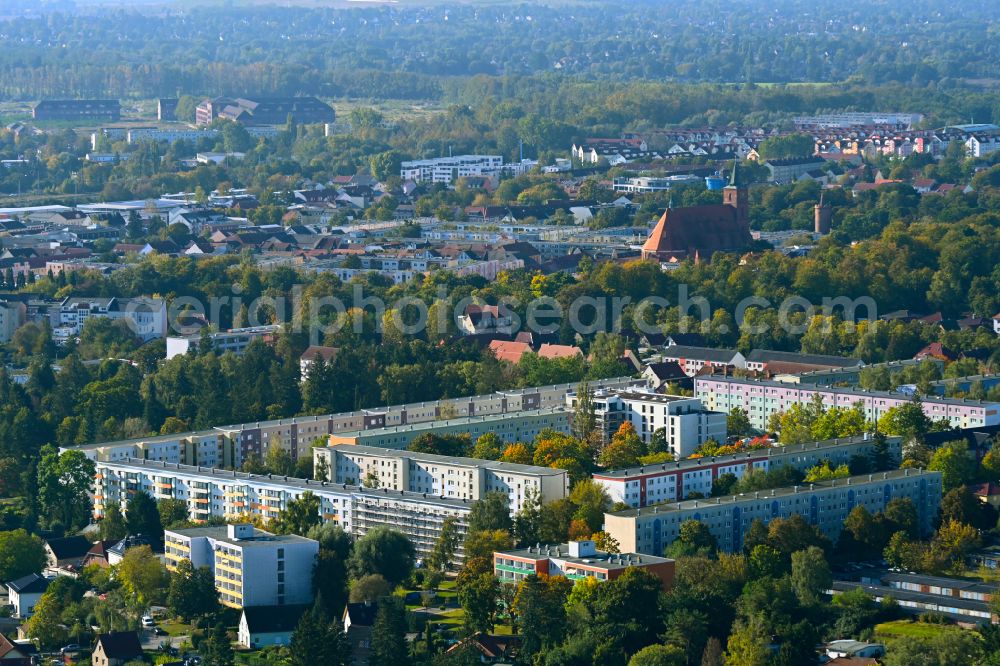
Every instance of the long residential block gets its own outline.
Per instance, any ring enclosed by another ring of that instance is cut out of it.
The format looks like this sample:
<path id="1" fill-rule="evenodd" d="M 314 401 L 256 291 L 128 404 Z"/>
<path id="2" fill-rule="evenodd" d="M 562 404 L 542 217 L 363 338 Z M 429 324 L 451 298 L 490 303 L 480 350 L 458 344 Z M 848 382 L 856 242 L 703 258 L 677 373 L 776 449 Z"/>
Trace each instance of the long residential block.
<path id="1" fill-rule="evenodd" d="M 450 498 L 474 500 L 482 499 L 487 493 L 500 491 L 508 496 L 512 513 L 520 509 L 529 493 L 537 493 L 544 503 L 566 498 L 570 481 L 565 470 L 539 466 L 518 464 L 471 458 L 447 456 L 360 445 L 336 445 L 328 448 L 313 448 L 315 470 L 325 469 L 329 480 L 333 482 L 437 495 Z"/>
<path id="2" fill-rule="evenodd" d="M 282 447 L 294 459 L 311 453 L 312 444 L 321 439 L 325 441 L 332 435 L 351 435 L 358 443 L 399 449 L 403 436 L 398 432 L 391 443 L 383 433 L 383 439 L 360 437 L 357 433 L 416 424 L 427 424 L 432 432 L 440 425 L 440 432 L 462 432 L 482 434 L 482 421 L 470 421 L 460 424 L 447 422 L 469 417 L 512 416 L 527 412 L 564 408 L 566 394 L 576 389 L 577 384 L 560 384 L 501 391 L 489 394 L 359 410 L 351 412 L 225 425 L 199 431 L 77 446 L 63 448 L 80 450 L 95 461 L 114 461 L 135 458 L 207 467 L 238 467 L 252 454 L 264 458 L 272 446 Z M 628 376 L 590 382 L 593 389 L 635 386 L 644 383 Z M 512 436 L 518 428 L 492 430 L 501 435 Z M 565 418 L 562 414 L 544 416 L 556 422 Z"/>
<path id="3" fill-rule="evenodd" d="M 858 437 L 814 442 L 796 445 L 778 446 L 729 455 L 686 459 L 673 462 L 595 473 L 592 479 L 607 490 L 612 502 L 621 502 L 636 508 L 662 502 L 683 499 L 694 491 L 708 497 L 718 476 L 730 473 L 741 479 L 750 469 L 764 472 L 787 465 L 802 471 L 828 460 L 833 466 L 849 463 L 854 456 L 872 456 L 874 441 L 866 435 Z M 901 438 L 889 437 L 887 441 L 891 455 L 898 461 L 901 456 Z"/>
<path id="4" fill-rule="evenodd" d="M 334 522 L 354 537 L 361 537 L 375 527 L 385 526 L 405 534 L 412 542 L 419 557 L 426 557 L 432 551 L 446 519 L 454 517 L 458 531 L 463 541 L 472 500 L 446 498 L 427 493 L 400 492 L 386 488 L 377 489 L 273 475 L 257 475 L 217 469 L 131 459 L 112 462 L 98 461 L 97 466 L 94 505 L 95 518 L 103 517 L 106 506 L 116 503 L 122 506 L 139 490 L 147 492 L 156 500 L 175 499 L 185 501 L 193 521 L 204 521 L 214 517 L 238 522 L 249 517 L 259 518 L 265 522 L 274 519 L 293 500 L 299 499 L 307 492 L 316 496 L 320 503 L 318 511 L 323 522 Z M 456 554 L 456 563 L 465 556 L 461 545 Z"/>
<path id="5" fill-rule="evenodd" d="M 826 408 L 839 407 L 848 408 L 860 404 L 868 421 L 876 421 L 890 409 L 910 402 L 912 397 L 901 393 L 882 391 L 868 391 L 860 389 L 798 384 L 730 377 L 709 376 L 695 379 L 695 394 L 708 409 L 727 412 L 738 407 L 746 411 L 753 426 L 760 429 L 767 429 L 769 420 L 773 414 L 785 411 L 795 404 L 808 404 L 817 393 Z M 925 415 L 935 420 L 947 420 L 953 427 L 964 428 L 1000 424 L 1000 403 L 926 396 L 921 399 Z"/>
<path id="6" fill-rule="evenodd" d="M 855 506 L 863 506 L 872 513 L 883 511 L 892 499 L 909 498 L 917 509 L 919 529 L 925 534 L 930 532 L 941 501 L 941 473 L 913 469 L 901 470 L 856 476 L 799 486 L 786 487 L 719 498 L 673 502 L 605 514 L 605 530 L 618 541 L 623 551 L 659 555 L 677 538 L 681 524 L 688 520 L 696 520 L 707 526 L 723 551 L 734 552 L 742 548 L 744 536 L 754 520 L 758 519 L 767 524 L 775 518 L 786 518 L 799 514 L 834 542 L 842 531 L 844 521 Z"/>
<path id="7" fill-rule="evenodd" d="M 189 559 L 195 568 L 208 567 L 212 572 L 216 589 L 224 605 L 237 608 L 248 606 L 278 606 L 310 603 L 313 599 L 311 574 L 318 554 L 318 541 L 295 535 L 276 535 L 255 528 L 250 524 L 232 524 L 164 531 L 164 549 L 167 568 L 173 572 L 181 560 Z"/>
<path id="8" fill-rule="evenodd" d="M 520 442 L 533 440 L 541 431 L 549 429 L 569 434 L 571 411 L 561 407 L 533 410 L 514 413 L 492 414 L 370 429 L 330 435 L 329 444 L 359 445 L 398 449 L 404 449 L 414 440 L 424 434 L 443 435 L 469 435 L 473 441 L 488 433 L 496 434 L 503 442 Z"/>

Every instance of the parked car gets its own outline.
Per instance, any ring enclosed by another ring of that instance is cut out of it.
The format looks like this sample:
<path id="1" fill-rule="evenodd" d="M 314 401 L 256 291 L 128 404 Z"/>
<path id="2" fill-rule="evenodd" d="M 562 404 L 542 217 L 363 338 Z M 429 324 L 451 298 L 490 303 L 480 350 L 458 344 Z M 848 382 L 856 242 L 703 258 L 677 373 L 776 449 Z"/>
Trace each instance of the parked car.
<path id="1" fill-rule="evenodd" d="M 155 620 L 150 616 L 146 615 L 141 618 L 141 623 L 144 628 L 151 628 L 155 626 Z"/>
<path id="2" fill-rule="evenodd" d="M 68 644 L 60 649 L 60 654 L 64 655 L 68 653 L 77 652 L 83 649 L 79 644 L 71 643 L 73 644 Z"/>

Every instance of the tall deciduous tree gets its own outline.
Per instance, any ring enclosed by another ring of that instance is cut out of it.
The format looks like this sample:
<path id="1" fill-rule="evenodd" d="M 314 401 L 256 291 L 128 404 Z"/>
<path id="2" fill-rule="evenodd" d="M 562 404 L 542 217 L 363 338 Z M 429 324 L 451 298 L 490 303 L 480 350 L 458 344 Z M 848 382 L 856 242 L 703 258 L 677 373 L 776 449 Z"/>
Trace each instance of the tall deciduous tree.
<path id="1" fill-rule="evenodd" d="M 0 532 L 0 581 L 11 581 L 32 573 L 39 573 L 45 565 L 46 559 L 44 545 L 41 539 L 28 533 L 23 528 L 11 531 Z"/>
<path id="2" fill-rule="evenodd" d="M 130 534 L 145 537 L 155 544 L 161 543 L 163 539 L 163 529 L 158 509 L 155 502 L 147 492 L 139 490 L 128 500 L 126 507 L 126 523 Z"/>
<path id="3" fill-rule="evenodd" d="M 377 527 L 356 541 L 351 557 L 349 567 L 355 578 L 370 574 L 381 574 L 389 583 L 397 584 L 406 579 L 413 569 L 414 557 L 413 545 L 404 535 L 386 527 Z"/>

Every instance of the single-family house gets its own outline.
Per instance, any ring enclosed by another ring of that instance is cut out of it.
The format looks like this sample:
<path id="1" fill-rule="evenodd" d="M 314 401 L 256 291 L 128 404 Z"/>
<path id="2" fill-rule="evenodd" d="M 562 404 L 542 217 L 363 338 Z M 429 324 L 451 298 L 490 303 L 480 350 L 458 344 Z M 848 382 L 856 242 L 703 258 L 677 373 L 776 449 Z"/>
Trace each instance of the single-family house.
<path id="1" fill-rule="evenodd" d="M 9 603 L 14 608 L 14 617 L 21 618 L 29 618 L 33 614 L 34 608 L 53 579 L 45 577 L 38 573 L 32 573 L 7 583 Z"/>
<path id="2" fill-rule="evenodd" d="M 92 666 L 123 666 L 128 662 L 143 658 L 143 650 L 138 635 L 134 630 L 127 632 L 115 632 L 99 635 L 92 656 Z"/>
<path id="3" fill-rule="evenodd" d="M 240 645 L 252 649 L 259 649 L 274 645 L 288 645 L 296 627 L 303 614 L 309 609 L 310 605 L 285 605 L 281 606 L 263 606 L 243 607 L 238 629 L 238 641 Z"/>

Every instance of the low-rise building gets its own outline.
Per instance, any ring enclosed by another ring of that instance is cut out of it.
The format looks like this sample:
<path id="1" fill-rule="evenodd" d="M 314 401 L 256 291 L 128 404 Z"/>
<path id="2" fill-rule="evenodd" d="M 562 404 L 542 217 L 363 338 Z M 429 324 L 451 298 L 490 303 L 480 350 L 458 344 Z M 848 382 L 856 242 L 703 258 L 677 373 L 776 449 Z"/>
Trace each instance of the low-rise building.
<path id="1" fill-rule="evenodd" d="M 35 606 L 48 587 L 52 580 L 36 572 L 7 583 L 9 605 L 13 607 L 14 617 L 24 619 L 31 617 L 34 611 Z"/>
<path id="2" fill-rule="evenodd" d="M 270 646 L 289 645 L 293 634 L 302 615 L 312 607 L 304 604 L 303 605 L 265 606 L 243 607 L 238 628 L 238 643 L 244 647 L 251 649 L 260 649 Z"/>
<path id="3" fill-rule="evenodd" d="M 821 156 L 766 160 L 764 166 L 768 169 L 770 182 L 781 184 L 793 182 L 809 172 L 822 167 L 827 162 Z"/>
<path id="4" fill-rule="evenodd" d="M 164 531 L 164 553 L 168 569 L 173 571 L 181 560 L 188 559 L 195 568 L 208 567 L 212 571 L 221 603 L 234 608 L 307 604 L 313 600 L 312 574 L 319 548 L 317 541 L 296 535 L 275 535 L 255 528 L 250 524 L 231 524 L 223 526 L 214 526 Z"/>
<path id="5" fill-rule="evenodd" d="M 137 633 L 133 631 L 115 632 L 99 635 L 92 656 L 92 666 L 123 666 L 128 663 L 143 658 L 143 649 Z"/>
<path id="6" fill-rule="evenodd" d="M 494 574 L 501 582 L 517 584 L 530 575 L 563 576 L 573 581 L 588 578 L 592 578 L 600 582 L 617 579 L 629 567 L 640 568 L 651 573 L 660 579 L 663 589 L 669 589 L 673 583 L 675 572 L 675 561 L 670 559 L 634 553 L 610 553 L 597 550 L 594 540 L 571 541 L 567 544 L 530 546 L 524 549 L 493 552 Z"/>
<path id="7" fill-rule="evenodd" d="M 704 370 L 712 370 L 725 371 L 732 368 L 746 368 L 746 359 L 739 351 L 732 349 L 720 349 L 704 347 L 691 347 L 679 345 L 671 345 L 665 348 L 661 356 L 661 361 L 677 363 L 688 376 L 694 376 Z"/>
<path id="8" fill-rule="evenodd" d="M 368 666 L 371 655 L 371 642 L 372 632 L 377 614 L 378 607 L 377 603 L 371 602 L 348 603 L 345 608 L 342 620 L 344 633 L 346 634 L 351 653 L 351 663 L 357 666 Z"/>
<path id="9" fill-rule="evenodd" d="M 734 553 L 742 548 L 744 535 L 754 520 L 761 520 L 765 525 L 774 519 L 800 515 L 835 542 L 850 511 L 857 506 L 863 506 L 872 514 L 882 511 L 893 498 L 910 498 L 917 511 L 919 530 L 924 534 L 930 533 L 941 501 L 941 473 L 916 469 L 903 469 L 837 479 L 798 486 L 778 488 L 733 496 L 671 502 L 605 514 L 605 530 L 619 543 L 622 551 L 659 555 L 678 537 L 681 524 L 691 519 L 704 524 L 716 539 L 721 550 Z"/>
<path id="10" fill-rule="evenodd" d="M 512 514 L 519 510 L 529 493 L 536 493 L 543 503 L 565 498 L 568 492 L 569 482 L 566 470 L 479 459 L 438 455 L 360 445 L 337 445 L 326 448 L 313 448 L 314 470 L 325 470 L 331 482 L 429 494 L 444 497 L 475 500 L 482 499 L 487 493 L 500 491 L 508 496 Z"/>

